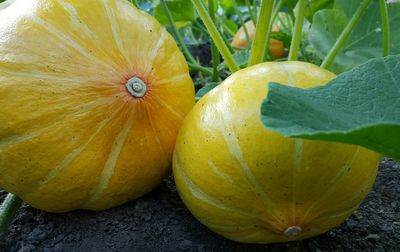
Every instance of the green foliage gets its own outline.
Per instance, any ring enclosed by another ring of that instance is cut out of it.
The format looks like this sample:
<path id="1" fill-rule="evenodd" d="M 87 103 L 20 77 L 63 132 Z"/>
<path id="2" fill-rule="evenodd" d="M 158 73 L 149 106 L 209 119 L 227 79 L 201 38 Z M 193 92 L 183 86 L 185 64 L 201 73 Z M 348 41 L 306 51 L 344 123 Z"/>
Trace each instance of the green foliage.
<path id="1" fill-rule="evenodd" d="M 155 5 L 159 3 L 159 0 L 127 0 L 130 2 L 138 8 L 147 12 L 150 14 L 153 14 L 153 10 Z"/>
<path id="2" fill-rule="evenodd" d="M 314 14 L 318 11 L 324 9 L 330 8 L 333 6 L 334 2 L 334 0 L 311 0 L 308 5 L 306 10 L 306 14 L 305 15 L 308 21 L 312 22 Z"/>
<path id="3" fill-rule="evenodd" d="M 290 47 L 290 44 L 292 37 L 286 33 L 280 31 L 278 32 L 271 32 L 270 38 L 282 41 L 283 42 L 285 47 L 287 48 Z"/>
<path id="4" fill-rule="evenodd" d="M 235 14 L 235 5 L 233 1 L 234 0 L 219 0 L 219 3 L 220 5 L 223 9 L 226 15 L 231 15 Z M 244 6 L 246 5 L 244 0 L 236 0 L 238 6 Z M 251 0 L 250 3 L 251 4 L 253 4 L 255 0 Z"/>
<path id="5" fill-rule="evenodd" d="M 263 123 L 269 128 L 286 136 L 341 142 L 360 145 L 393 157 L 400 160 L 400 55 L 372 60 L 346 73 L 340 75 L 325 86 L 308 89 L 304 89 L 286 86 L 275 83 L 270 84 L 267 99 L 263 102 L 261 110 Z"/>
<path id="6" fill-rule="evenodd" d="M 220 17 L 220 19 L 223 23 L 223 25 L 233 33 L 236 33 L 238 29 L 238 24 L 236 23 L 232 20 L 225 17 Z"/>
<path id="7" fill-rule="evenodd" d="M 201 98 L 202 97 L 210 91 L 220 84 L 221 83 L 210 82 L 205 85 L 205 86 L 198 90 L 195 97 L 196 101 L 200 100 Z"/>
<path id="8" fill-rule="evenodd" d="M 166 3 L 176 23 L 177 22 L 190 22 L 195 21 L 196 17 L 194 8 L 192 2 L 187 0 L 168 0 L 170 1 L 166 1 Z M 166 25 L 168 24 L 168 19 L 163 8 L 161 4 L 157 4 L 154 10 L 154 16 L 161 24 Z"/>
<path id="9" fill-rule="evenodd" d="M 245 68 L 247 65 L 248 60 L 249 56 L 250 53 L 248 49 L 243 49 L 236 51 L 233 55 L 233 56 L 236 62 L 239 66 L 241 68 Z M 223 62 L 218 66 L 218 70 L 220 71 L 226 67 L 225 64 L 225 62 Z"/>
<path id="10" fill-rule="evenodd" d="M 12 194 L 8 194 L 4 201 L 3 202 L 0 207 L 0 242 L 2 242 L 4 238 L 5 238 L 8 232 L 9 227 L 13 220 L 13 219 L 22 203 L 22 200 Z"/>
<path id="11" fill-rule="evenodd" d="M 383 45 L 381 19 L 378 3 L 374 1 L 368 9 L 366 14 L 364 15 L 359 24 L 353 32 L 343 48 L 336 57 L 333 63 L 329 69 L 336 73 L 340 73 L 349 70 L 358 65 L 363 63 L 372 58 L 381 57 L 383 54 L 382 43 Z M 324 59 L 345 27 L 353 15 L 359 4 L 359 0 L 336 0 L 333 9 L 325 9 L 320 11 L 315 14 L 309 36 L 309 40 L 319 58 Z M 391 54 L 400 54 L 400 3 L 392 3 L 388 5 L 390 22 L 391 46 L 390 50 Z"/>
<path id="12" fill-rule="evenodd" d="M 284 1 L 283 6 L 283 11 L 287 13 L 291 16 L 293 22 L 294 16 L 294 10 L 299 0 L 282 0 Z"/>
<path id="13" fill-rule="evenodd" d="M 205 29 L 204 27 L 198 19 L 195 19 L 197 20 L 191 23 L 188 23 L 180 28 L 179 31 L 184 40 L 185 44 L 189 46 L 198 46 L 199 44 L 203 44 L 210 40 L 207 33 L 205 33 Z"/>

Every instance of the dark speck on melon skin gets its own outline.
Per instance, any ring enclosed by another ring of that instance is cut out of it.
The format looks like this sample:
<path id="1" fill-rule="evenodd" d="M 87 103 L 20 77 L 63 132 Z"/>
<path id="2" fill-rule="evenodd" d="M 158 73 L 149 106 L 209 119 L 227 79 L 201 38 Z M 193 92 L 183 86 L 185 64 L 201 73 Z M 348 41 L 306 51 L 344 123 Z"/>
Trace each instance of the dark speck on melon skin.
<path id="1" fill-rule="evenodd" d="M 340 226 L 322 235 L 302 241 L 284 244 L 262 245 L 239 244 L 220 237 L 196 221 L 180 200 L 171 177 L 167 178 L 154 191 L 140 199 L 115 208 L 100 212 L 82 211 L 76 211 L 64 214 L 52 214 L 43 212 L 24 205 L 20 210 L 11 228 L 11 232 L 0 247 L 0 251 L 86 251 L 104 252 L 115 251 L 238 251 L 313 251 L 399 251 L 400 235 L 400 165 L 391 160 L 385 158 L 381 163 L 377 181 L 372 191 L 356 213 Z M 4 191 L 0 191 L 0 200 L 4 199 L 5 195 Z"/>

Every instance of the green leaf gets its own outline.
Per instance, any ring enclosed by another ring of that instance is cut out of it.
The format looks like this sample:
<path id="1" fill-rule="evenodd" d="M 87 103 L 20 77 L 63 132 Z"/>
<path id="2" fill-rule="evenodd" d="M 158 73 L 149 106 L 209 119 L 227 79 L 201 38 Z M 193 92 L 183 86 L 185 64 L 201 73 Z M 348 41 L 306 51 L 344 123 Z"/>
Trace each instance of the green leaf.
<path id="1" fill-rule="evenodd" d="M 263 103 L 261 109 L 261 119 L 267 127 L 286 136 L 333 141 L 360 145 L 400 160 L 400 55 L 372 60 L 346 73 L 340 75 L 325 86 L 308 89 L 295 88 L 273 83 L 269 85 L 268 97 Z"/>
<path id="2" fill-rule="evenodd" d="M 308 4 L 307 6 L 306 13 L 305 15 L 308 21 L 312 22 L 314 14 L 318 11 L 324 9 L 330 8 L 333 6 L 334 2 L 334 0 L 311 0 Z"/>
<path id="3" fill-rule="evenodd" d="M 229 19 L 225 18 L 221 18 L 221 19 L 225 26 L 227 28 L 234 33 L 236 33 L 238 29 L 238 25 L 233 21 Z"/>
<path id="4" fill-rule="evenodd" d="M 166 1 L 166 3 L 173 17 L 175 22 L 193 22 L 196 18 L 194 7 L 191 1 L 187 0 L 168 0 L 170 1 Z M 169 24 L 168 19 L 162 6 L 160 2 L 155 8 L 154 12 L 154 16 L 160 23 L 164 25 L 168 25 Z"/>
<path id="5" fill-rule="evenodd" d="M 283 0 L 282 10 L 280 11 L 289 12 L 293 12 L 293 8 L 294 10 L 299 0 Z"/>
<path id="6" fill-rule="evenodd" d="M 239 66 L 241 68 L 243 68 L 247 66 L 249 55 L 250 54 L 248 49 L 241 49 L 237 51 L 233 54 L 233 56 L 236 62 Z M 219 65 L 218 66 L 218 71 L 220 71 L 224 69 L 226 67 L 225 62 L 223 62 Z"/>
<path id="7" fill-rule="evenodd" d="M 211 82 L 211 83 L 206 84 L 205 86 L 198 90 L 195 96 L 195 100 L 197 101 L 206 94 L 220 84 L 220 83 Z"/>
<path id="8" fill-rule="evenodd" d="M 366 13 L 356 28 L 353 32 L 343 48 L 336 57 L 334 62 L 329 69 L 336 73 L 347 71 L 360 64 L 364 63 L 370 59 L 383 56 L 383 39 L 379 6 L 375 0 L 368 9 Z M 317 12 L 314 17 L 312 26 L 309 33 L 309 40 L 317 55 L 321 59 L 325 58 L 328 53 L 356 10 L 360 2 L 359 0 L 336 0 L 333 9 L 325 9 Z M 391 46 L 390 51 L 392 55 L 400 54 L 400 3 L 390 3 L 388 6 L 390 25 Z"/>
<path id="9" fill-rule="evenodd" d="M 199 46 L 205 43 L 210 40 L 209 39 L 208 34 L 206 34 L 191 23 L 189 23 L 189 24 L 179 29 L 180 34 L 183 38 L 184 42 L 187 46 Z"/>
<path id="10" fill-rule="evenodd" d="M 283 32 L 279 31 L 280 32 L 272 32 L 271 31 L 270 38 L 278 40 L 283 42 L 286 48 L 288 48 L 290 47 L 291 39 L 292 39 L 291 35 L 289 35 Z"/>
<path id="11" fill-rule="evenodd" d="M 235 9 L 235 5 L 233 1 L 231 0 L 219 0 L 220 5 L 222 8 L 225 14 L 228 16 L 232 15 L 236 13 Z M 236 0 L 237 5 L 240 6 L 245 6 L 245 1 L 243 0 Z M 253 2 L 252 0 L 250 2 L 253 6 Z"/>
<path id="12" fill-rule="evenodd" d="M 152 15 L 153 15 L 154 11 L 154 7 L 158 4 L 159 4 L 159 0 L 127 0 L 131 3 L 138 8 Z"/>

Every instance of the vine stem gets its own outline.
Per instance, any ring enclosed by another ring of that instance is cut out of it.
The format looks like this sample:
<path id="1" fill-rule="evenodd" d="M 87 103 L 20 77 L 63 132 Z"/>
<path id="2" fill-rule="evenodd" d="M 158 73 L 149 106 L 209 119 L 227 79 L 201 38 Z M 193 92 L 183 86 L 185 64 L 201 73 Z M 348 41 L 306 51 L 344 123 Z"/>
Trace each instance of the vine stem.
<path id="1" fill-rule="evenodd" d="M 212 76 L 213 74 L 213 69 L 211 68 L 202 66 L 198 64 L 193 64 L 189 62 L 188 65 L 190 70 L 202 72 L 204 74 L 209 75 L 207 76 Z"/>
<path id="2" fill-rule="evenodd" d="M 233 56 L 230 52 L 222 37 L 207 11 L 206 7 L 204 5 L 201 0 L 191 0 L 194 5 L 199 15 L 210 34 L 211 37 L 213 41 L 219 50 L 224 59 L 226 64 L 232 72 L 237 72 L 235 71 L 241 70 L 240 69 L 235 60 Z"/>
<path id="3" fill-rule="evenodd" d="M 232 46 L 231 46 L 227 36 L 224 33 L 225 30 L 226 32 L 226 28 L 223 27 L 225 26 L 221 26 L 220 29 L 221 34 L 220 32 L 220 34 L 226 46 L 231 54 L 235 53 L 235 51 Z"/>
<path id="4" fill-rule="evenodd" d="M 387 4 L 385 0 L 379 0 L 381 16 L 382 20 L 383 40 L 383 55 L 384 57 L 389 55 L 390 51 L 390 28 L 388 11 Z"/>
<path id="5" fill-rule="evenodd" d="M 338 53 L 343 47 L 345 44 L 347 40 L 359 22 L 366 11 L 372 0 L 364 0 L 359 6 L 355 13 L 343 31 L 340 35 L 324 60 L 321 65 L 321 67 L 327 69 L 330 67 Z"/>
<path id="6" fill-rule="evenodd" d="M 217 82 L 219 79 L 218 65 L 220 64 L 220 55 L 218 49 L 214 43 L 212 41 L 211 44 L 211 50 L 213 69 L 212 80 L 213 82 Z M 211 19 L 215 22 L 215 12 L 214 1 L 212 0 L 213 1 L 208 1 L 208 7 Z"/>
<path id="7" fill-rule="evenodd" d="M 219 24 L 221 28 L 220 29 L 225 31 L 228 35 L 233 36 L 235 35 L 235 31 L 234 31 L 224 23 L 223 19 L 219 16 L 216 16 L 216 20 Z M 221 35 L 222 37 L 222 32 Z"/>
<path id="8" fill-rule="evenodd" d="M 165 1 L 166 0 L 161 0 L 162 5 L 169 22 L 173 32 L 184 54 L 189 62 L 194 65 L 198 65 L 198 63 L 192 55 L 184 42 L 182 37 L 179 32 L 175 24 L 175 22 L 169 9 Z"/>
<path id="9" fill-rule="evenodd" d="M 232 0 L 233 5 L 235 10 L 235 12 L 238 16 L 239 21 L 241 26 L 242 26 L 245 33 L 246 42 L 247 48 L 249 48 L 251 43 L 249 33 L 244 21 L 243 16 L 241 12 L 238 7 L 237 2 L 236 0 Z"/>
<path id="10" fill-rule="evenodd" d="M 304 25 L 304 18 L 307 4 L 307 0 L 301 0 L 298 2 L 299 6 L 296 19 L 295 22 L 294 30 L 294 34 L 291 41 L 291 44 L 289 52 L 288 61 L 296 61 L 298 58 L 298 54 L 301 42 L 303 23 Z"/>
<path id="11" fill-rule="evenodd" d="M 270 29 L 270 25 L 274 0 L 262 0 L 261 5 L 261 9 L 258 18 L 255 35 L 254 42 L 253 42 L 249 59 L 248 66 L 251 66 L 263 62 L 264 57 L 266 48 L 267 41 L 267 37 L 269 37 Z"/>
<path id="12" fill-rule="evenodd" d="M 268 43 L 266 43 L 266 47 L 265 49 L 263 61 L 266 61 L 271 53 L 269 48 L 270 40 L 272 29 L 273 24 L 279 13 L 283 5 L 284 1 L 280 1 L 276 4 L 275 4 L 271 19 L 270 25 L 269 28 L 271 32 L 268 34 L 267 39 Z"/>
<path id="13" fill-rule="evenodd" d="M 274 10 L 272 15 L 271 24 L 274 22 L 277 16 L 282 8 L 284 1 L 277 1 L 279 2 L 275 5 L 277 6 L 274 6 Z"/>
<path id="14" fill-rule="evenodd" d="M 250 0 L 245 0 L 245 3 L 247 7 L 251 18 L 254 24 L 258 21 L 255 20 L 257 20 L 256 15 L 254 12 L 253 8 L 250 2 Z"/>
<path id="15" fill-rule="evenodd" d="M 201 32 L 205 34 L 207 34 L 209 33 L 206 28 L 205 29 L 201 23 L 197 20 L 192 23 L 196 26 L 192 27 L 194 28 Z M 232 53 L 234 53 L 234 50 L 230 45 L 227 38 L 226 37 L 223 32 L 224 32 L 223 30 L 224 28 L 222 24 L 221 27 L 221 32 L 220 34 L 229 50 Z M 217 22 L 221 23 L 223 21 L 220 21 L 219 16 L 215 16 Z M 227 31 L 226 29 L 225 31 Z M 217 49 L 218 51 L 218 48 Z M 219 54 L 219 51 L 218 52 Z"/>
<path id="16" fill-rule="evenodd" d="M 8 194 L 7 196 L 0 207 L 0 240 L 3 240 L 6 236 L 8 232 L 9 227 L 17 211 L 21 205 L 22 204 L 22 200 L 12 194 Z"/>

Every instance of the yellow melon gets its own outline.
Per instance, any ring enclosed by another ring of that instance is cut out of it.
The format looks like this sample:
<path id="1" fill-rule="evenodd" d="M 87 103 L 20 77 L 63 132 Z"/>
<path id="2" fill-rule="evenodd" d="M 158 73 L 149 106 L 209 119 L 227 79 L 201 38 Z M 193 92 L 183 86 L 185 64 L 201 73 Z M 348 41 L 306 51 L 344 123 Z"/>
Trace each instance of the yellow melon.
<path id="1" fill-rule="evenodd" d="M 61 212 L 76 209 L 87 209 L 98 210 L 113 207 L 143 195 L 155 187 L 168 172 L 178 130 L 184 117 L 194 104 L 194 87 L 189 75 L 187 65 L 174 40 L 154 18 L 132 6 L 127 0 L 17 0 L 1 6 L 0 15 L 0 187 L 15 194 L 34 207 L 53 212 Z"/>
<path id="2" fill-rule="evenodd" d="M 174 154 L 173 171 L 178 191 L 185 204 L 199 221 L 217 233 L 235 241 L 250 243 L 269 243 L 303 239 L 322 233 L 339 224 L 355 210 L 370 190 L 376 175 L 379 155 L 375 153 L 357 146 L 328 142 L 287 138 L 266 128 L 260 120 L 260 107 L 268 92 L 267 83 L 276 82 L 292 86 L 307 88 L 323 85 L 336 75 L 311 64 L 300 62 L 275 62 L 256 65 L 234 73 L 219 86 L 203 97 L 185 119 L 179 134 Z"/>

